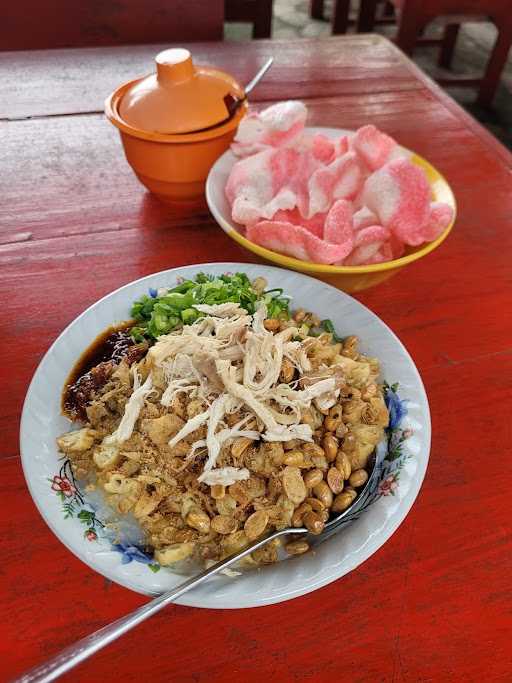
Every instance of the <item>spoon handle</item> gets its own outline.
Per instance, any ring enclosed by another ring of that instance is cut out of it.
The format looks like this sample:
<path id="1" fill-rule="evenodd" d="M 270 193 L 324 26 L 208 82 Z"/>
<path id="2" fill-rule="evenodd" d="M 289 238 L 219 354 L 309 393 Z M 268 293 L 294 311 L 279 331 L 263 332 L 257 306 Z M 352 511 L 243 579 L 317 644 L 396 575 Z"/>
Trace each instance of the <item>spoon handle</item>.
<path id="1" fill-rule="evenodd" d="M 256 74 L 253 78 L 245 87 L 245 96 L 247 96 L 271 67 L 273 62 L 273 57 L 270 57 Z"/>
<path id="2" fill-rule="evenodd" d="M 180 584 L 172 590 L 158 596 L 146 604 L 66 648 L 53 658 L 29 671 L 12 683 L 48 683 L 54 680 L 149 617 L 158 612 L 186 592 L 198 586 L 211 577 L 272 540 L 284 535 L 308 533 L 306 529 L 289 527 L 270 534 L 263 538 L 255 541 L 243 550 L 222 560 L 205 570 Z M 359 515 L 368 499 L 374 492 L 380 478 L 385 449 L 378 450 L 373 472 L 358 499 L 358 503 L 342 513 L 326 526 L 325 531 L 314 539 L 313 545 L 323 542 L 344 525 Z M 266 69 L 271 65 L 267 63 Z"/>
<path id="3" fill-rule="evenodd" d="M 292 533 L 305 533 L 306 529 L 285 529 L 273 533 L 266 537 L 256 541 L 242 551 L 220 561 L 208 569 L 185 581 L 172 590 L 156 597 L 152 600 L 129 614 L 120 618 L 77 642 L 67 647 L 53 658 L 32 669 L 12 683 L 47 683 L 55 679 L 121 636 L 125 633 L 165 607 L 187 591 L 198 586 L 211 577 L 260 547 L 269 541 L 282 535 Z"/>

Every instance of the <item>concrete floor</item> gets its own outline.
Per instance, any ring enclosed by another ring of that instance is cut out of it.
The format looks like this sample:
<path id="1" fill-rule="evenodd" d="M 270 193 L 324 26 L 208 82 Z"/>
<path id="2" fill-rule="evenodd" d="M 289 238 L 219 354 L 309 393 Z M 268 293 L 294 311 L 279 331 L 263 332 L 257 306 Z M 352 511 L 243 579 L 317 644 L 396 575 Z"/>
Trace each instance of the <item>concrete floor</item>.
<path id="1" fill-rule="evenodd" d="M 452 71 L 444 72 L 436 66 L 437 52 L 436 47 L 421 47 L 416 49 L 414 59 L 419 66 L 434 77 L 443 73 L 470 74 L 482 73 L 494 42 L 496 34 L 494 26 L 489 23 L 467 23 L 463 27 L 459 35 Z M 475 104 L 475 89 L 449 87 L 448 91 L 453 97 L 505 144 L 512 149 L 512 50 L 492 107 L 486 110 Z M 309 17 L 309 0 L 274 0 L 274 9 L 272 38 L 312 38 L 330 35 L 331 29 L 328 21 L 315 21 Z M 251 26 L 243 24 L 226 24 L 225 33 L 226 39 L 237 40 L 249 39 L 251 35 Z M 378 31 L 391 37 L 397 31 L 394 26 L 377 27 Z M 426 35 L 438 36 L 441 29 L 433 23 Z M 326 0 L 326 18 L 330 15 L 332 1 Z"/>

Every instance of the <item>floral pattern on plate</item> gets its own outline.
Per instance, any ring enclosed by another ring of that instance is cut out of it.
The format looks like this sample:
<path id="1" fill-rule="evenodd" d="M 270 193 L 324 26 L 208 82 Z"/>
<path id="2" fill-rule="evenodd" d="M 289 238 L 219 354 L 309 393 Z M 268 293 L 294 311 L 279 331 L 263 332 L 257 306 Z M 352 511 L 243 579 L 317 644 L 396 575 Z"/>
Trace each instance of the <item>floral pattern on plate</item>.
<path id="1" fill-rule="evenodd" d="M 158 572 L 161 566 L 147 553 L 141 548 L 131 544 L 114 542 L 107 525 L 98 518 L 92 504 L 87 502 L 73 473 L 70 461 L 65 459 L 58 473 L 50 481 L 51 487 L 61 502 L 64 519 L 75 518 L 85 525 L 84 537 L 91 542 L 101 539 L 107 541 L 113 550 L 121 554 L 121 561 L 123 565 L 135 561 L 147 565 L 151 571 Z"/>

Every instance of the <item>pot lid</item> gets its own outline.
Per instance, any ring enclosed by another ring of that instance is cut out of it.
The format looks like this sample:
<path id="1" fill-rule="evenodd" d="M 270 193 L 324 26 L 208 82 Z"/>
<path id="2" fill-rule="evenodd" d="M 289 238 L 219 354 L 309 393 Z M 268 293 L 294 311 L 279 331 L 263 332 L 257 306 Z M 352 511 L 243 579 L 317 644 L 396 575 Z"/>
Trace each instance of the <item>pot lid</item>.
<path id="1" fill-rule="evenodd" d="M 174 48 L 160 52 L 155 58 L 156 72 L 136 82 L 124 95 L 119 106 L 119 114 L 127 124 L 142 130 L 167 134 L 189 133 L 217 125 L 229 118 L 230 115 L 224 100 L 225 95 L 231 94 L 238 98 L 243 96 L 243 89 L 230 75 L 214 68 L 194 65 L 189 50 L 181 48 Z"/>

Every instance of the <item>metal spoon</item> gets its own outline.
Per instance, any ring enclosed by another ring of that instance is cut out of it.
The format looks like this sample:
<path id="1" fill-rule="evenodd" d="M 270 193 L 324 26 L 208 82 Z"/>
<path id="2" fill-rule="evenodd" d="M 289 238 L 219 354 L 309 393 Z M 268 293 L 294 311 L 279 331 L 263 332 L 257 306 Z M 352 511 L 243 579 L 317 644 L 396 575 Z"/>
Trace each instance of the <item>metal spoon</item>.
<path id="1" fill-rule="evenodd" d="M 249 83 L 245 86 L 243 98 L 237 98 L 229 93 L 223 99 L 229 114 L 228 119 L 232 117 L 243 102 L 247 100 L 248 95 L 260 81 L 273 64 L 273 57 L 270 57 L 260 69 Z"/>
<path id="2" fill-rule="evenodd" d="M 12 683 L 47 683 L 54 680 L 80 663 L 149 617 L 155 614 L 189 590 L 198 586 L 208 579 L 270 541 L 285 535 L 309 535 L 312 545 L 316 546 L 334 534 L 342 527 L 359 516 L 376 491 L 381 477 L 382 465 L 387 449 L 381 445 L 376 452 L 372 473 L 363 489 L 350 507 L 326 524 L 322 533 L 313 537 L 306 528 L 288 528 L 274 532 L 262 539 L 256 541 L 243 550 L 220 561 L 208 569 L 185 581 L 175 588 L 155 598 L 148 603 L 66 648 L 53 658 L 29 671 Z"/>

